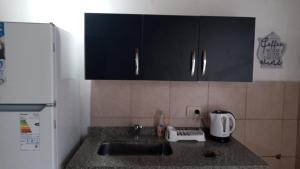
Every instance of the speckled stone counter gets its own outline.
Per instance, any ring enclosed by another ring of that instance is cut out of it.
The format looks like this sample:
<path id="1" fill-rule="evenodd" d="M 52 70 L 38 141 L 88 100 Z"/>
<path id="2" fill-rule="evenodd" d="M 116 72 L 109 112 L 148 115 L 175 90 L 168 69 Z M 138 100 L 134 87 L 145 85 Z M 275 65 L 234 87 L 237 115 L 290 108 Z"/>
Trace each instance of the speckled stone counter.
<path id="1" fill-rule="evenodd" d="M 65 168 L 70 169 L 267 169 L 268 167 L 266 163 L 244 146 L 234 139 L 233 139 L 228 143 L 219 143 L 209 140 L 205 142 L 182 142 L 170 143 L 173 150 L 173 154 L 168 156 L 101 156 L 97 154 L 98 149 L 103 141 L 131 141 L 134 139 L 130 131 L 130 128 L 90 128 L 88 136 Z M 154 134 L 154 128 L 143 128 L 139 141 L 146 142 L 160 142 L 165 140 L 156 138 Z M 208 151 L 212 151 L 219 152 L 219 155 L 213 158 L 208 158 L 203 155 Z"/>

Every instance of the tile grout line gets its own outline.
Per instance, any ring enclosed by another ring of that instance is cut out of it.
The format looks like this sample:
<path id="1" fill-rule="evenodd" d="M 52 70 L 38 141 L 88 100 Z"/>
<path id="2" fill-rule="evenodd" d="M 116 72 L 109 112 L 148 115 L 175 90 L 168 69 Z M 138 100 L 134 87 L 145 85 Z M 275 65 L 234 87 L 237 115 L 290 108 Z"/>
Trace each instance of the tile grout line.
<path id="1" fill-rule="evenodd" d="M 206 89 L 207 95 L 206 109 L 207 113 L 206 112 L 207 116 L 206 114 L 208 120 L 209 119 L 210 121 L 209 116 L 209 110 L 210 112 L 209 107 L 209 100 L 210 96 L 209 98 L 210 94 L 210 87 L 211 83 L 210 85 L 211 82 L 206 82 L 207 84 L 207 91 Z M 201 124 L 204 125 L 201 127 L 206 127 L 210 128 L 210 126 L 204 126 L 206 124 Z"/>
<path id="2" fill-rule="evenodd" d="M 134 82 L 130 81 L 129 82 L 129 118 L 132 119 L 133 118 L 132 105 L 132 83 Z"/>
<path id="3" fill-rule="evenodd" d="M 93 104 L 93 100 L 94 100 L 92 96 L 93 92 L 92 89 L 93 91 L 93 81 L 94 83 L 93 79 L 91 82 L 90 89 L 90 117 L 89 115 L 90 121 L 90 126 L 93 126 L 93 121 L 92 120 L 94 116 L 93 117 L 94 113 L 91 111 L 93 110 L 92 106 Z"/>
<path id="4" fill-rule="evenodd" d="M 298 121 L 300 116 L 299 113 L 300 115 L 300 80 L 298 83 L 298 97 L 297 110 L 297 117 L 296 117 Z"/>
<path id="5" fill-rule="evenodd" d="M 247 117 L 247 113 L 248 99 L 248 88 L 249 84 L 248 82 L 246 86 L 246 90 L 245 103 L 245 108 L 244 106 L 245 114 L 245 118 L 244 116 L 245 120 L 249 119 Z"/>
<path id="6" fill-rule="evenodd" d="M 297 160 L 300 160 L 300 157 L 298 156 L 299 152 L 297 150 L 299 150 L 298 146 L 299 147 L 300 146 L 299 142 L 300 144 L 300 140 L 298 140 L 300 137 L 299 135 L 300 131 L 299 133 L 300 126 L 299 122 L 300 122 L 299 118 L 300 116 L 300 82 L 298 82 L 298 96 L 297 111 L 297 115 L 296 120 L 297 118 L 297 124 L 296 122 L 297 126 L 296 135 L 296 164 L 295 164 L 297 168 Z"/>
<path id="7" fill-rule="evenodd" d="M 246 90 L 245 101 L 245 105 L 244 109 L 245 113 L 245 118 L 244 116 L 245 120 L 244 133 L 244 142 L 246 146 L 247 144 L 247 128 L 246 130 L 247 126 L 247 122 L 248 118 L 247 117 L 247 113 L 248 99 L 248 89 L 249 83 L 247 83 L 246 86 Z"/>
<path id="8" fill-rule="evenodd" d="M 169 96 L 169 100 L 168 98 L 169 105 L 169 109 L 168 112 L 169 110 L 168 115 L 168 124 L 166 125 L 170 125 L 171 121 L 171 81 L 168 82 Z"/>
<path id="9" fill-rule="evenodd" d="M 283 82 L 282 92 L 283 92 L 282 102 L 281 115 L 281 137 L 280 150 L 280 154 L 283 155 L 283 145 L 284 141 L 282 140 L 284 140 L 283 135 L 284 137 L 283 131 L 284 133 L 284 120 L 283 122 L 284 116 L 284 109 L 285 99 L 286 95 L 285 97 L 286 84 L 287 83 Z"/>
<path id="10" fill-rule="evenodd" d="M 210 88 L 211 84 L 210 83 L 212 82 L 207 82 L 207 102 L 206 107 L 207 111 L 207 115 L 209 118 L 209 110 L 210 112 L 209 107 L 209 105 L 210 101 L 209 103 L 210 95 Z"/>
<path id="11" fill-rule="evenodd" d="M 286 106 L 285 106 L 286 92 L 285 92 L 287 88 L 286 84 L 287 83 L 283 82 L 283 99 L 282 97 L 283 101 L 282 99 L 282 105 L 281 118 L 284 119 L 284 111 Z"/>

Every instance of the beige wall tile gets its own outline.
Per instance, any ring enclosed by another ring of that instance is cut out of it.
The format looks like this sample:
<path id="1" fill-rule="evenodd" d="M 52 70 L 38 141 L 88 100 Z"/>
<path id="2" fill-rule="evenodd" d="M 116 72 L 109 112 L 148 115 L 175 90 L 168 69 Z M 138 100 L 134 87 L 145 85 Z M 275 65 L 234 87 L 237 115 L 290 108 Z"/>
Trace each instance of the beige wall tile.
<path id="1" fill-rule="evenodd" d="M 176 127 L 202 127 L 203 125 L 202 121 L 198 120 L 196 120 L 189 118 L 170 118 L 170 125 Z"/>
<path id="2" fill-rule="evenodd" d="M 143 126 L 154 127 L 155 127 L 159 124 L 158 123 L 157 119 L 153 118 L 132 118 L 131 121 L 132 124 L 139 124 Z M 169 120 L 168 118 L 164 120 L 165 124 L 169 124 Z"/>
<path id="3" fill-rule="evenodd" d="M 281 119 L 282 115 L 283 105 L 283 95 L 284 83 L 282 82 L 255 82 L 253 83 L 249 83 L 247 89 L 247 101 L 246 118 L 249 119 Z"/>
<path id="4" fill-rule="evenodd" d="M 295 169 L 295 167 L 296 159 L 293 157 L 284 157 L 280 159 L 280 169 Z"/>
<path id="5" fill-rule="evenodd" d="M 209 111 L 213 111 L 218 109 L 230 111 L 230 112 L 234 113 L 236 119 L 245 119 L 246 98 L 247 83 L 222 82 L 210 82 L 209 85 L 209 105 L 208 107 Z"/>
<path id="6" fill-rule="evenodd" d="M 296 162 L 295 166 L 296 164 L 295 169 L 300 169 L 300 159 L 296 158 Z"/>
<path id="7" fill-rule="evenodd" d="M 235 131 L 234 131 L 232 136 L 236 139 L 243 144 L 245 143 L 245 129 L 246 121 L 244 120 L 236 120 L 236 126 Z"/>
<path id="8" fill-rule="evenodd" d="M 169 116 L 169 82 L 151 81 L 136 81 L 132 83 L 131 90 L 131 116 L 134 117 L 140 117 L 153 118 L 158 114 L 156 113 L 163 112 L 167 118 Z"/>
<path id="9" fill-rule="evenodd" d="M 299 87 L 299 92 L 298 96 L 299 94 L 298 103 L 298 112 L 297 117 L 298 115 L 298 120 L 300 120 L 300 82 L 298 83 Z"/>
<path id="10" fill-rule="evenodd" d="M 201 111 L 207 113 L 208 93 L 208 83 L 206 82 L 171 82 L 170 85 L 170 115 L 174 118 L 185 118 L 186 116 L 187 106 L 199 106 L 201 107 Z"/>
<path id="11" fill-rule="evenodd" d="M 269 166 L 269 169 L 282 169 L 284 168 L 280 168 L 280 160 L 273 157 L 263 157 L 263 160 L 265 160 Z"/>
<path id="12" fill-rule="evenodd" d="M 299 83 L 297 82 L 285 82 L 284 93 L 284 104 L 283 119 L 297 119 L 298 113 L 299 95 Z"/>
<path id="13" fill-rule="evenodd" d="M 270 169 L 295 169 L 296 159 L 293 157 L 282 157 L 281 159 L 277 159 L 273 157 L 263 157 L 263 161 L 264 159 L 268 164 L 270 167 Z"/>
<path id="14" fill-rule="evenodd" d="M 300 159 L 300 122 L 298 119 L 297 128 L 297 147 L 296 150 L 297 148 L 296 153 L 296 157 Z"/>
<path id="15" fill-rule="evenodd" d="M 282 155 L 285 156 L 296 156 L 296 152 L 297 132 L 297 120 L 283 120 L 282 126 L 283 124 L 282 130 L 283 128 L 282 137 Z"/>
<path id="16" fill-rule="evenodd" d="M 132 125 L 131 120 L 131 118 L 116 118 L 108 117 L 110 118 L 100 117 L 93 117 L 91 120 L 91 126 L 94 127 L 99 126 L 106 127 L 104 126 L 109 127 L 115 127 L 130 126 Z"/>
<path id="17" fill-rule="evenodd" d="M 138 124 L 144 126 L 151 127 L 155 127 L 156 125 L 156 124 L 153 118 L 133 118 L 129 117 L 127 118 L 123 117 L 119 118 L 109 117 L 108 118 L 104 117 L 93 117 L 91 121 L 93 127 L 98 126 L 108 126 L 113 127 L 128 126 L 132 126 L 136 124 Z M 167 121 L 166 119 L 167 123 L 169 123 L 168 120 Z"/>
<path id="18" fill-rule="evenodd" d="M 130 115 L 130 82 L 128 81 L 92 81 L 91 104 L 91 112 L 92 118 L 95 117 L 129 117 Z"/>
<path id="19" fill-rule="evenodd" d="M 255 152 L 261 156 L 271 156 L 282 153 L 281 152 L 281 145 L 282 121 L 280 120 L 246 120 L 246 128 L 245 132 L 246 138 L 245 142 L 247 146 L 248 147 Z"/>

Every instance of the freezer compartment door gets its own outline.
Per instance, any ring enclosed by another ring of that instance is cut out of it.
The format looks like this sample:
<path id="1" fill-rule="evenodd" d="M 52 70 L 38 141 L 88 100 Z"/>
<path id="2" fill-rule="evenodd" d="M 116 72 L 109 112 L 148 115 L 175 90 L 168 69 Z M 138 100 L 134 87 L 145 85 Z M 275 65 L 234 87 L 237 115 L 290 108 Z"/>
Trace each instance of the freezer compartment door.
<path id="1" fill-rule="evenodd" d="M 54 109 L 50 107 L 46 107 L 39 111 L 35 111 L 31 112 L 27 108 L 24 112 L 20 110 L 21 111 L 13 112 L 11 108 L 6 112 L 0 111 L 0 131 L 1 135 L 0 144 L 0 168 L 3 169 L 55 169 L 54 141 L 55 135 L 54 122 Z M 38 135 L 40 140 L 32 140 L 35 144 L 26 143 L 26 141 L 24 145 L 24 138 L 30 139 L 34 139 L 38 138 Z M 39 127 L 37 128 L 32 127 L 33 120 L 36 125 L 39 123 Z M 34 136 L 30 136 L 31 133 Z"/>
<path id="2" fill-rule="evenodd" d="M 52 103 L 54 100 L 54 85 L 53 81 L 54 77 L 54 62 L 53 39 L 54 30 L 52 24 L 13 23 L 4 23 L 4 29 L 5 63 L 5 69 L 4 71 L 6 82 L 0 85 L 0 104 L 11 103 L 17 103 L 15 104 L 23 103 L 28 104 L 35 103 Z"/>

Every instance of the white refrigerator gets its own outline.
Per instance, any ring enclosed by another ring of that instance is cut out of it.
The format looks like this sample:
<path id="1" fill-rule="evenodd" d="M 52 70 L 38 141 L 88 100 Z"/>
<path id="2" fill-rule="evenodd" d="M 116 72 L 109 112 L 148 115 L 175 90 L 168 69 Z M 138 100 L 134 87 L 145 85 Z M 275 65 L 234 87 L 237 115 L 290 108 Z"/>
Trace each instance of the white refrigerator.
<path id="1" fill-rule="evenodd" d="M 57 55 L 57 29 L 53 24 L 43 23 L 24 23 L 0 22 L 0 103 L 0 169 L 56 169 L 61 167 L 61 163 L 71 150 L 74 143 L 68 144 L 64 135 L 69 136 L 63 128 L 67 128 L 63 120 L 58 118 L 60 113 L 71 113 L 74 109 L 72 104 L 76 105 L 76 101 L 63 101 L 66 99 L 76 99 L 76 85 L 74 85 L 77 81 L 73 79 L 63 80 L 59 77 L 59 59 Z M 72 139 L 79 139 L 79 137 L 73 137 Z M 57 130 L 61 126 L 61 131 Z M 65 123 L 73 123 L 65 121 Z"/>

